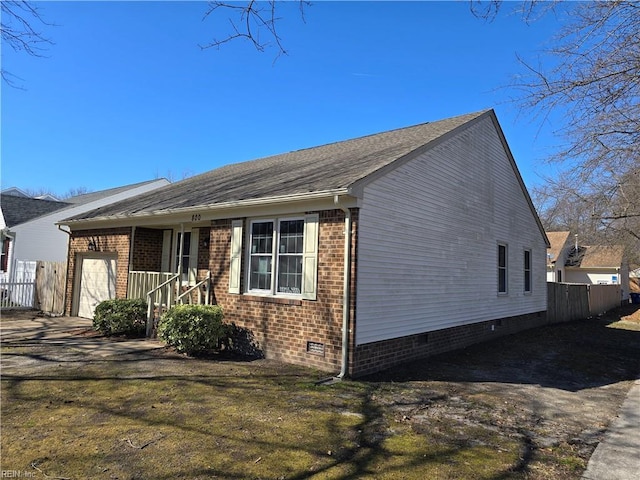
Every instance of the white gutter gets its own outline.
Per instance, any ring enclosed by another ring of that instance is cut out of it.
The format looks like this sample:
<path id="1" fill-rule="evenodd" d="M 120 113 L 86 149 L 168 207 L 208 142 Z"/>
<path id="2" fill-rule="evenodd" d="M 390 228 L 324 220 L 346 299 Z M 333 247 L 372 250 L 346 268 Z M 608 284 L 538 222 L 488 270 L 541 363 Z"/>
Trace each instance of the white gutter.
<path id="1" fill-rule="evenodd" d="M 337 378 L 342 379 L 347 374 L 348 364 L 349 321 L 350 315 L 350 291 L 351 237 L 351 214 L 349 209 L 340 204 L 339 195 L 334 195 L 334 204 L 345 213 L 345 226 L 344 235 L 345 239 L 344 246 L 344 263 L 343 286 L 343 310 L 342 333 L 342 353 L 341 370 Z"/>
<path id="2" fill-rule="evenodd" d="M 343 195 L 349 192 L 347 189 L 338 189 L 318 192 L 304 193 L 289 195 L 217 203 L 206 205 L 201 205 L 185 207 L 163 209 L 155 211 L 145 211 L 133 213 L 126 213 L 102 216 L 84 219 L 72 220 L 62 220 L 55 223 L 69 226 L 87 224 L 87 228 L 91 228 L 90 224 L 94 222 L 103 221 L 111 221 L 119 219 L 155 218 L 160 217 L 179 214 L 191 214 L 224 210 L 236 208 L 266 206 L 277 204 L 298 202 L 306 200 L 329 199 L 338 195 Z"/>

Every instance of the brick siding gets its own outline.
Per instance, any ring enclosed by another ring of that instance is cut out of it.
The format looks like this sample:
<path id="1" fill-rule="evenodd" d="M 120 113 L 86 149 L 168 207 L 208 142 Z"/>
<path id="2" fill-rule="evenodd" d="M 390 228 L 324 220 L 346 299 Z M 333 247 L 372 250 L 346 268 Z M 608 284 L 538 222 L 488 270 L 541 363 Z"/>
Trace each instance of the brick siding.
<path id="1" fill-rule="evenodd" d="M 319 211 L 319 237 L 317 301 L 232 294 L 228 293 L 231 231 L 231 220 L 218 221 L 210 229 L 210 260 L 209 267 L 213 280 L 213 300 L 222 306 L 226 321 L 233 323 L 249 337 L 244 339 L 249 343 L 254 352 L 269 358 L 295 364 L 310 366 L 321 370 L 335 372 L 339 371 L 341 362 L 344 245 L 344 214 L 341 210 Z M 246 257 L 242 255 L 241 284 L 245 289 Z M 313 351 L 307 351 L 310 345 Z"/>
<path id="2" fill-rule="evenodd" d="M 135 231 L 134 236 L 134 250 L 135 254 L 132 258 L 132 263 L 131 270 L 136 271 L 161 271 L 163 238 L 163 230 L 144 228 L 137 227 Z"/>

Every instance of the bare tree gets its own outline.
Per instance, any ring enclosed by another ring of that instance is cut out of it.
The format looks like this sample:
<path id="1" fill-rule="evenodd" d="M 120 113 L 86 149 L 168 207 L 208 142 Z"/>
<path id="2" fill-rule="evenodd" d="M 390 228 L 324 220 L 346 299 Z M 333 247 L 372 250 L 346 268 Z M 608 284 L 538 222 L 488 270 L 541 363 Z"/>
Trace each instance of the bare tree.
<path id="1" fill-rule="evenodd" d="M 226 11 L 229 15 L 230 33 L 220 39 L 216 39 L 205 45 L 200 46 L 204 49 L 213 47 L 218 48 L 224 44 L 239 39 L 248 40 L 260 53 L 270 46 L 275 46 L 279 55 L 287 54 L 277 30 L 277 25 L 281 18 L 278 13 L 278 4 L 277 0 L 261 1 L 252 0 L 245 2 L 210 1 L 203 20 L 221 11 Z M 304 21 L 304 8 L 311 5 L 310 1 L 298 0 L 300 15 Z"/>
<path id="2" fill-rule="evenodd" d="M 80 195 L 86 194 L 91 192 L 90 188 L 84 187 L 73 187 L 67 190 L 65 193 L 59 194 L 55 192 L 49 188 L 42 187 L 38 188 L 28 188 L 23 190 L 26 195 L 33 198 L 51 196 L 61 201 L 63 201 L 69 198 Z"/>
<path id="3" fill-rule="evenodd" d="M 517 93 L 516 99 L 524 111 L 531 112 L 542 123 L 561 120 L 554 132 L 563 142 L 548 160 L 556 166 L 559 172 L 533 193 L 543 220 L 547 226 L 568 228 L 595 241 L 626 244 L 631 256 L 637 255 L 640 245 L 640 82 L 640 2 L 629 0 L 615 0 L 604 2 L 543 2 L 536 0 L 524 0 L 516 5 L 523 20 L 530 23 L 550 12 L 562 17 L 563 22 L 548 49 L 541 51 L 536 62 L 519 58 L 523 71 L 512 86 Z M 490 20 L 502 12 L 503 2 L 499 0 L 473 1 L 471 9 L 478 16 Z"/>
<path id="4" fill-rule="evenodd" d="M 37 57 L 43 56 L 48 46 L 54 43 L 44 35 L 40 29 L 45 26 L 51 26 L 42 17 L 38 9 L 31 2 L 16 0 L 1 0 L 0 5 L 2 19 L 0 26 L 2 42 L 17 52 L 23 52 L 29 55 Z M 15 76 L 3 68 L 0 71 L 2 78 L 7 84 L 15 86 L 14 80 Z"/>

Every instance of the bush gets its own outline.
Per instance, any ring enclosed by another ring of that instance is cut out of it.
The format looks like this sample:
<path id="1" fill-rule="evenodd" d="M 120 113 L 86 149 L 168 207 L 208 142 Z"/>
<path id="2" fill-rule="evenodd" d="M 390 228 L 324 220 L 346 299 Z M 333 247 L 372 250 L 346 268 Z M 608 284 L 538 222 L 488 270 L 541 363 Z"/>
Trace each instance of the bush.
<path id="1" fill-rule="evenodd" d="M 192 355 L 217 349 L 222 342 L 228 341 L 230 330 L 229 326 L 223 323 L 223 315 L 222 308 L 218 306 L 202 305 L 178 305 L 168 310 L 161 318 L 158 329 L 158 336 L 169 345 L 174 347 L 180 352 Z"/>
<path id="2" fill-rule="evenodd" d="M 103 301 L 96 306 L 94 314 L 93 325 L 94 329 L 106 335 L 112 335 L 121 334 L 135 336 L 144 336 L 146 328 L 147 304 L 144 300 L 138 299 L 114 299 Z"/>

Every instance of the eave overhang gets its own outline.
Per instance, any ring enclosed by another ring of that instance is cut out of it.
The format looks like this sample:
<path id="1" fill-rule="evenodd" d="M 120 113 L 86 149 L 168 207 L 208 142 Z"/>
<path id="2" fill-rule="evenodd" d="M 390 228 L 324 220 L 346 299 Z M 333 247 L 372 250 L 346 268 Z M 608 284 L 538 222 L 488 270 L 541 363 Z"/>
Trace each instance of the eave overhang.
<path id="1" fill-rule="evenodd" d="M 130 214 L 120 214 L 84 219 L 72 220 L 68 219 L 60 221 L 56 225 L 64 225 L 73 230 L 126 227 L 137 226 L 153 228 L 169 227 L 181 224 L 202 225 L 209 225 L 216 220 L 247 217 L 256 217 L 272 215 L 281 215 L 320 210 L 335 209 L 334 199 L 337 195 L 343 204 L 350 208 L 357 207 L 359 203 L 358 198 L 352 195 L 350 189 L 344 188 L 335 190 L 226 202 L 188 207 L 139 212 Z"/>

